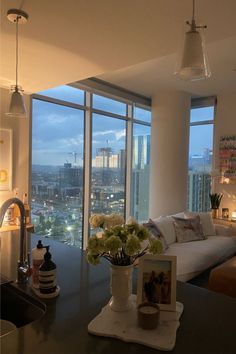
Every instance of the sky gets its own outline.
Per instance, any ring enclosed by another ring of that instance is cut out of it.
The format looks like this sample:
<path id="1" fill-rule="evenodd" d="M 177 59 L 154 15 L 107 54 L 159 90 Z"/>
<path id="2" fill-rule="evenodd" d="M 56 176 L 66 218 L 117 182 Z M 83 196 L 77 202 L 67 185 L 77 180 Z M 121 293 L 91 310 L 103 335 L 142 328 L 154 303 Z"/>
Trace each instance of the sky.
<path id="1" fill-rule="evenodd" d="M 33 149 L 32 154 L 33 164 L 46 165 L 62 165 L 67 162 L 74 163 L 74 154 L 76 151 L 77 157 L 77 164 L 82 165 L 83 154 L 84 134 L 84 111 L 60 105 L 34 99 L 33 102 L 33 122 L 32 143 Z M 92 135 L 93 142 L 92 147 L 92 154 L 94 159 L 98 147 L 111 147 L 115 153 L 125 148 L 126 134 L 125 132 L 126 122 L 120 119 L 114 119 L 98 114 L 93 114 Z M 213 128 L 212 124 L 203 126 L 195 126 L 190 128 L 190 155 L 201 154 L 203 153 L 204 148 L 212 148 Z M 60 87 L 40 92 L 39 94 L 68 101 L 73 103 L 84 104 L 84 91 L 68 86 L 60 86 Z M 126 115 L 126 105 L 122 102 L 116 101 L 96 95 L 93 95 L 93 106 L 98 109 L 108 110 L 114 113 Z M 212 107 L 205 107 L 191 110 L 191 122 L 193 122 L 211 119 L 213 115 L 213 111 Z M 149 135 L 151 130 L 144 126 L 135 124 L 133 133 L 136 135 Z M 141 118 L 145 121 L 149 121 L 150 117 L 150 113 L 136 107 L 135 112 L 136 118 Z"/>

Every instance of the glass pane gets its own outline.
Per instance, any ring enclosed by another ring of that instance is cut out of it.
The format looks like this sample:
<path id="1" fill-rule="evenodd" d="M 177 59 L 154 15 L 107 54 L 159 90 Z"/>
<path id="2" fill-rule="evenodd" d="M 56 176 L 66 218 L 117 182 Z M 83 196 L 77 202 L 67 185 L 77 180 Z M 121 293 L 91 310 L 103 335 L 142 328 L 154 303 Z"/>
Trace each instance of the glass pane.
<path id="1" fill-rule="evenodd" d="M 109 112 L 125 116 L 126 114 L 126 109 L 127 105 L 125 103 L 99 95 L 93 94 L 93 108 L 106 111 Z"/>
<path id="2" fill-rule="evenodd" d="M 85 94 L 84 96 L 84 91 L 67 85 L 63 85 L 57 87 L 42 91 L 39 92 L 39 94 L 49 97 L 62 100 L 73 103 L 84 105 L 84 100 Z"/>
<path id="3" fill-rule="evenodd" d="M 131 198 L 131 212 L 134 217 L 140 222 L 148 219 L 149 213 L 149 186 L 150 164 L 150 148 L 151 128 L 140 124 L 134 124 L 133 129 L 133 148 L 132 171 Z"/>
<path id="4" fill-rule="evenodd" d="M 126 122 L 122 120 L 95 114 L 93 114 L 92 129 L 92 165 L 91 188 L 91 213 L 102 213 L 107 214 L 114 213 L 118 213 L 124 216 L 125 204 L 125 177 L 126 155 Z"/>
<path id="5" fill-rule="evenodd" d="M 207 120 L 213 120 L 214 118 L 214 106 L 211 106 L 207 107 L 197 108 L 191 109 L 190 116 L 190 123 L 206 121 Z"/>
<path id="6" fill-rule="evenodd" d="M 191 126 L 190 129 L 189 161 L 188 191 L 188 209 L 192 211 L 206 211 L 210 210 L 210 204 L 209 195 L 211 188 L 211 179 L 212 159 L 213 137 L 213 124 L 209 124 L 209 125 Z"/>
<path id="7" fill-rule="evenodd" d="M 80 247 L 82 246 L 82 225 L 83 193 L 83 157 L 84 135 L 84 111 L 34 99 L 33 104 L 32 150 L 32 187 L 31 216 L 35 229 L 36 234 L 55 239 L 73 245 Z"/>
<path id="8" fill-rule="evenodd" d="M 148 110 L 135 106 L 134 107 L 134 118 L 148 123 L 151 123 L 151 115 L 152 115 L 150 110 Z"/>

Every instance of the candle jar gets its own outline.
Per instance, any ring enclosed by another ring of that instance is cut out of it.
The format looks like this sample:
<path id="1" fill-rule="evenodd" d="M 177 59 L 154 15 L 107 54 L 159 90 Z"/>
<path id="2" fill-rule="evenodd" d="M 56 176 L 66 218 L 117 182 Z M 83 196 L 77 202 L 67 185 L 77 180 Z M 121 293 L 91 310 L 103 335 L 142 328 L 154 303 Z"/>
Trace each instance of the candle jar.
<path id="1" fill-rule="evenodd" d="M 143 302 L 145 303 L 141 303 L 138 307 L 138 326 L 142 328 L 143 329 L 149 330 L 154 329 L 157 327 L 159 321 L 160 311 L 159 307 L 157 304 L 149 302 Z"/>

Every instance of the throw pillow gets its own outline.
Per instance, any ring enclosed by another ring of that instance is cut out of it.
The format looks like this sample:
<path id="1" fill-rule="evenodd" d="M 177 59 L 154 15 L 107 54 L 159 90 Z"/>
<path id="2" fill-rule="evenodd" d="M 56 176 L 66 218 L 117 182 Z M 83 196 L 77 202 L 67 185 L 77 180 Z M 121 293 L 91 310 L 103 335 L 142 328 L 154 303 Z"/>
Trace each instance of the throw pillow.
<path id="1" fill-rule="evenodd" d="M 174 221 L 174 225 L 176 234 L 177 242 L 181 243 L 193 241 L 201 240 L 205 239 L 203 233 L 199 215 L 195 218 L 191 218 L 187 219 L 181 218 L 177 218 L 173 217 Z"/>
<path id="2" fill-rule="evenodd" d="M 162 244 L 163 249 L 163 253 L 168 247 L 167 243 L 163 235 L 156 225 L 151 218 L 150 220 L 149 218 L 148 222 L 143 224 L 148 230 L 151 234 L 152 236 L 160 240 Z"/>
<path id="3" fill-rule="evenodd" d="M 169 245 L 176 242 L 176 236 L 174 227 L 173 222 L 173 218 L 170 216 L 161 216 L 158 218 L 152 219 L 152 220 L 161 232 L 165 239 L 168 245 Z"/>
<path id="4" fill-rule="evenodd" d="M 210 236 L 215 236 L 216 234 L 215 228 L 213 223 L 212 216 L 210 212 L 204 212 L 200 213 L 194 212 L 185 212 L 185 216 L 188 218 L 196 217 L 198 214 L 200 217 L 200 218 L 203 230 L 203 233 L 205 237 Z"/>

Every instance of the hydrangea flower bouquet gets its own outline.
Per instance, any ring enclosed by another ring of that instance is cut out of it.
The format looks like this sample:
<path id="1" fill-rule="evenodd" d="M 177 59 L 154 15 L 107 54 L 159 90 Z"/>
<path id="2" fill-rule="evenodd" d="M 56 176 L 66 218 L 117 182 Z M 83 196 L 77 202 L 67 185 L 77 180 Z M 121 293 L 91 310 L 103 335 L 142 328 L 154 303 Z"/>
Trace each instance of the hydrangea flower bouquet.
<path id="1" fill-rule="evenodd" d="M 138 224 L 134 219 L 130 219 L 126 224 L 123 218 L 117 214 L 106 215 L 102 214 L 93 214 L 89 220 L 91 226 L 96 229 L 100 228 L 103 231 L 99 231 L 94 235 L 89 238 L 87 250 L 87 259 L 89 263 L 96 265 L 100 263 L 100 258 L 102 257 L 108 260 L 112 265 L 123 266 L 131 265 L 140 257 L 149 252 L 153 254 L 158 254 L 162 253 L 162 243 L 158 240 L 152 238 L 148 230 L 143 226 Z M 145 239 L 149 241 L 144 244 Z"/>

